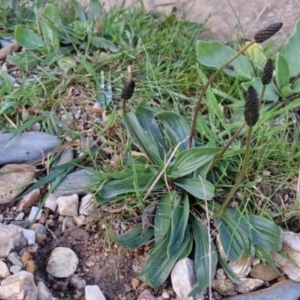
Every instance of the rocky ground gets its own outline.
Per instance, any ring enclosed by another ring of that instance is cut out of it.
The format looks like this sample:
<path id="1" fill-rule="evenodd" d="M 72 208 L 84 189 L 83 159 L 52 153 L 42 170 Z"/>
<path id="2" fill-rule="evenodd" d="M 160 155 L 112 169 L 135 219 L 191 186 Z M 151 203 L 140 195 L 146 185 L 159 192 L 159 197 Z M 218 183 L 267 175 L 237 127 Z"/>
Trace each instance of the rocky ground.
<path id="1" fill-rule="evenodd" d="M 47 193 L 48 185 L 35 189 L 27 195 L 15 201 L 20 193 L 26 188 L 28 182 L 32 182 L 37 178 L 41 179 L 48 171 L 40 162 L 44 160 L 47 154 L 61 143 L 56 137 L 41 132 L 38 122 L 28 133 L 15 136 L 0 133 L 0 161 L 1 171 L 0 200 L 0 299 L 26 299 L 30 300 L 63 299 L 96 299 L 131 300 L 193 299 L 187 296 L 193 283 L 193 262 L 187 259 L 182 260 L 176 265 L 168 282 L 158 289 L 150 289 L 139 280 L 138 274 L 147 258 L 148 246 L 134 250 L 121 249 L 109 239 L 107 228 L 112 228 L 116 234 L 122 234 L 138 222 L 132 215 L 132 222 L 123 221 L 121 217 L 124 207 L 95 206 L 95 202 L 86 187 L 90 181 L 92 171 L 82 170 L 69 175 L 47 198 L 45 203 L 40 202 Z M 223 270 L 219 269 L 212 284 L 212 290 L 199 295 L 194 299 L 276 299 L 295 300 L 300 298 L 300 270 L 278 254 L 274 254 L 274 260 L 280 272 L 276 272 L 257 258 L 251 256 L 231 266 L 233 270 L 242 280 L 238 283 L 234 283 L 226 277 Z M 206 24 L 212 28 L 212 34 L 223 41 L 232 38 L 232 32 L 238 30 L 238 21 L 234 14 L 232 7 L 236 10 L 247 36 L 257 29 L 256 24 L 260 23 L 259 28 L 275 21 L 284 21 L 283 38 L 290 34 L 300 11 L 300 3 L 293 1 L 270 1 L 263 3 L 255 0 L 249 4 L 245 1 L 230 1 L 232 8 L 227 1 L 208 1 L 200 0 L 194 2 L 180 1 L 178 4 L 180 9 L 191 10 L 193 3 L 197 9 L 192 10 L 191 19 L 203 21 L 211 12 L 213 17 Z M 284 243 L 283 252 L 295 261 L 300 264 L 300 235 L 296 233 L 286 232 L 283 239 Z M 283 189 L 274 195 L 273 201 L 287 204 L 295 200 L 295 191 Z M 65 150 L 60 163 L 65 163 L 73 158 L 73 152 Z M 150 1 L 146 3 L 151 10 L 158 5 L 158 1 Z M 69 121 L 62 114 L 61 122 Z M 223 250 L 219 244 L 219 252 Z"/>
<path id="2" fill-rule="evenodd" d="M 139 280 L 138 275 L 146 259 L 149 247 L 147 246 L 134 250 L 121 249 L 109 239 L 108 227 L 117 234 L 122 234 L 140 220 L 122 221 L 123 206 L 97 206 L 92 196 L 86 189 L 94 171 L 78 170 L 68 175 L 46 199 L 45 203 L 40 203 L 46 187 L 35 189 L 16 202 L 17 197 L 26 187 L 26 182 L 31 182 L 42 172 L 31 164 L 24 164 L 25 159 L 36 159 L 34 149 L 38 148 L 46 153 L 59 143 L 56 138 L 45 133 L 31 131 L 12 138 L 7 142 L 7 134 L 0 134 L 0 148 L 2 152 L 1 158 L 4 165 L 1 169 L 0 203 L 0 299 L 26 299 L 30 300 L 63 299 L 102 299 L 121 300 L 146 299 L 150 300 L 173 299 L 193 299 L 187 296 L 194 282 L 193 262 L 188 258 L 179 261 L 173 269 L 170 280 L 160 288 L 150 289 Z M 288 286 L 289 292 L 284 299 L 299 299 L 300 270 L 290 262 L 278 254 L 274 254 L 273 259 L 278 268 L 277 272 L 257 258 L 249 256 L 236 263 L 229 264 L 235 274 L 241 278 L 240 282 L 234 283 L 227 277 L 222 269 L 218 270 L 209 290 L 199 295 L 194 299 L 244 299 L 239 294 L 256 299 L 275 299 L 266 296 L 282 293 Z M 282 251 L 296 262 L 300 264 L 300 235 L 296 233 L 286 232 L 283 238 L 284 245 Z M 285 198 L 285 203 L 292 201 L 293 193 L 276 196 Z M 222 246 L 218 243 L 218 250 L 222 255 Z M 255 295 L 249 292 L 259 290 Z M 15 147 L 15 142 L 23 147 Z M 66 156 L 61 161 L 66 162 Z"/>

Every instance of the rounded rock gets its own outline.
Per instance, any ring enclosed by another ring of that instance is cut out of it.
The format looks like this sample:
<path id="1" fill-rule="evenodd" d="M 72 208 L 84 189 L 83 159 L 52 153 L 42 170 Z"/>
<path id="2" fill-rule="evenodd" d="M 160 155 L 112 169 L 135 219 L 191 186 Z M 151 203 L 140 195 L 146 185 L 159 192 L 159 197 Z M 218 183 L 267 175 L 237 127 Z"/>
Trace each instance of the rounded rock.
<path id="1" fill-rule="evenodd" d="M 69 248 L 65 247 L 56 247 L 52 252 L 48 262 L 46 270 L 48 274 L 52 275 L 53 277 L 60 278 L 66 278 L 74 274 L 77 268 L 78 264 L 79 261 L 77 256 L 74 251 Z"/>

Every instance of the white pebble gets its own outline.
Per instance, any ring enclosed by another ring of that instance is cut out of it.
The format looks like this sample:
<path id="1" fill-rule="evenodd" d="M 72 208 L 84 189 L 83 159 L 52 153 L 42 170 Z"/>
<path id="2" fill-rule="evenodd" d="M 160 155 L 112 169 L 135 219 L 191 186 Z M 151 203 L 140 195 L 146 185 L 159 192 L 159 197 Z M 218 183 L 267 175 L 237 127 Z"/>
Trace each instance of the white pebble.
<path id="1" fill-rule="evenodd" d="M 28 245 L 32 245 L 35 244 L 35 238 L 36 232 L 32 230 L 24 229 L 23 230 L 23 234 L 25 238 L 27 241 Z"/>
<path id="2" fill-rule="evenodd" d="M 31 209 L 30 214 L 28 219 L 30 223 L 31 222 L 35 220 L 39 220 L 41 218 L 42 210 L 38 207 L 36 206 L 32 206 Z"/>

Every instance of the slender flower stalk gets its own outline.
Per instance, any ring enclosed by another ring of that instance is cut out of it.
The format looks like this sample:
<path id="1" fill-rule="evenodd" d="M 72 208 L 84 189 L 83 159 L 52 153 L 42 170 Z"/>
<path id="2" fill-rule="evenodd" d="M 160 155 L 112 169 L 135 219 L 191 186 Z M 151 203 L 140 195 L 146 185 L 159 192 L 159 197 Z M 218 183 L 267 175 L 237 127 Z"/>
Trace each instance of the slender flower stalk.
<path id="1" fill-rule="evenodd" d="M 245 104 L 245 109 L 244 113 L 245 123 L 249 126 L 247 136 L 246 145 L 245 156 L 242 163 L 242 168 L 236 181 L 233 187 L 227 196 L 225 200 L 217 212 L 215 217 L 220 217 L 224 214 L 229 202 L 235 193 L 238 189 L 245 175 L 246 171 L 249 161 L 250 156 L 251 140 L 253 129 L 259 118 L 259 101 L 257 93 L 254 87 L 250 86 L 247 91 L 246 95 Z"/>
<path id="2" fill-rule="evenodd" d="M 261 76 L 261 80 L 263 85 L 262 91 L 260 95 L 259 102 L 260 105 L 262 101 L 266 90 L 266 85 L 270 83 L 272 79 L 273 75 L 274 67 L 273 63 L 271 59 L 269 59 L 266 64 L 264 68 Z M 209 168 L 209 171 L 211 171 L 233 142 L 244 128 L 246 126 L 246 122 L 244 122 L 236 131 L 234 134 L 226 144 L 223 148 L 222 150 L 217 156 L 212 163 Z"/>
<path id="3" fill-rule="evenodd" d="M 241 49 L 229 60 L 222 65 L 216 72 L 211 75 L 206 83 L 203 87 L 200 94 L 194 113 L 188 143 L 188 148 L 190 148 L 195 134 L 195 131 L 196 123 L 198 115 L 202 101 L 202 99 L 206 92 L 208 88 L 211 84 L 217 75 L 221 73 L 224 68 L 225 68 L 233 61 L 255 43 L 261 43 L 265 41 L 271 37 L 278 32 L 281 28 L 283 24 L 281 23 L 274 23 L 257 32 L 254 37 L 254 40 L 250 42 Z"/>

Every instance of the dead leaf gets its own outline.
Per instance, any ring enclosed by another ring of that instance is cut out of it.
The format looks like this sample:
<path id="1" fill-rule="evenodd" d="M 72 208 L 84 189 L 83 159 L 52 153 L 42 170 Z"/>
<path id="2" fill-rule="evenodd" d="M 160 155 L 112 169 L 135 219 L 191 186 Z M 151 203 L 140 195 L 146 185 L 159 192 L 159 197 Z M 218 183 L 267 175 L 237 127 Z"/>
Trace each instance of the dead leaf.
<path id="1" fill-rule="evenodd" d="M 20 47 L 21 48 L 20 44 L 19 44 L 15 42 L 16 43 L 13 43 L 9 44 L 4 47 L 0 49 L 0 60 L 4 60 L 8 57 L 7 56 L 15 52 L 19 51 Z"/>

